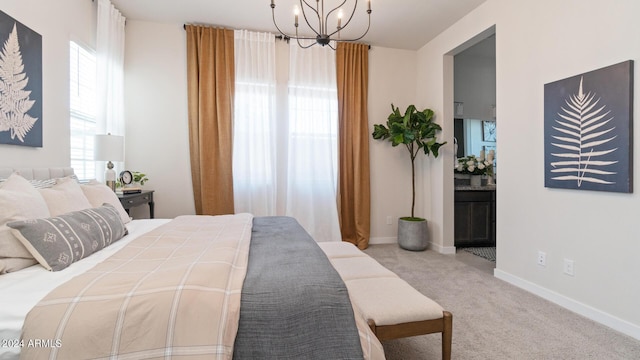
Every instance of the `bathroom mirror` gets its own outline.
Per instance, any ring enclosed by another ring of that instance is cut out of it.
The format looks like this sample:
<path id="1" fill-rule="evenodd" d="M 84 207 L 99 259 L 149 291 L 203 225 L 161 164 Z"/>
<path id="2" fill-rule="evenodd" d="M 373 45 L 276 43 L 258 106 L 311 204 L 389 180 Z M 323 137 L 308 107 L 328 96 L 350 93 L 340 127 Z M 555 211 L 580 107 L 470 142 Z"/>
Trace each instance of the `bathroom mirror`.
<path id="1" fill-rule="evenodd" d="M 466 119 L 456 118 L 454 121 L 454 141 L 457 145 L 457 150 L 456 157 L 458 158 L 471 155 L 480 156 L 482 151 L 487 155 L 492 149 L 494 152 L 494 171 L 497 171 L 497 150 L 496 143 L 497 137 L 495 121 L 471 119 Z"/>

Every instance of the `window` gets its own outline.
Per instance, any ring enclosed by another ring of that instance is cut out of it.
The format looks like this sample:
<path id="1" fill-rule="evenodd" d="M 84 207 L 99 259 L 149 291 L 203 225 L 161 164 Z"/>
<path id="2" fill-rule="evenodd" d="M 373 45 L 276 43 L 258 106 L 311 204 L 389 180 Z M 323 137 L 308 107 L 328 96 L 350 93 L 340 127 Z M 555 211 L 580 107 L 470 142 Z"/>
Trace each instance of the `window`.
<path id="1" fill-rule="evenodd" d="M 303 50 L 297 45 L 276 46 L 274 35 L 266 33 L 255 33 L 237 30 L 235 38 L 235 94 L 233 159 L 234 204 L 236 212 L 250 212 L 256 215 L 292 215 L 318 242 L 341 239 L 336 202 L 337 172 L 337 142 L 338 110 L 335 59 L 335 52 L 327 48 L 317 47 Z"/>
<path id="2" fill-rule="evenodd" d="M 337 181 L 337 169 L 338 161 L 337 156 L 338 108 L 336 87 L 322 84 L 315 86 L 304 86 L 289 84 L 289 147 L 296 150 L 295 156 L 289 156 L 290 159 L 296 159 L 300 164 L 290 168 L 289 172 L 295 169 L 298 182 L 308 185 L 313 183 L 320 184 L 327 190 L 336 191 Z M 322 163 L 322 171 L 313 171 L 319 166 L 318 162 Z M 311 163 L 309 159 L 315 159 Z"/>
<path id="3" fill-rule="evenodd" d="M 96 132 L 96 59 L 95 52 L 87 49 L 72 41 L 70 45 L 70 149 L 71 165 L 79 179 L 83 180 L 95 178 L 94 143 L 94 136 Z"/>

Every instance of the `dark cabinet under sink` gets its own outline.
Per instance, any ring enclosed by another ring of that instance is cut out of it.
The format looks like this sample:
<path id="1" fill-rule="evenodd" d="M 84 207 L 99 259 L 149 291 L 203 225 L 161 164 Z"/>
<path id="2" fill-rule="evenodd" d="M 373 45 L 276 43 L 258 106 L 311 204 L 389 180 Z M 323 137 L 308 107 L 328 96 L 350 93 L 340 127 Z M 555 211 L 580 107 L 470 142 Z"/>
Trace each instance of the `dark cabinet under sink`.
<path id="1" fill-rule="evenodd" d="M 455 218 L 454 241 L 456 247 L 487 246 L 495 246 L 496 200 L 496 192 L 494 188 L 490 190 L 455 190 L 455 199 L 454 214 Z"/>

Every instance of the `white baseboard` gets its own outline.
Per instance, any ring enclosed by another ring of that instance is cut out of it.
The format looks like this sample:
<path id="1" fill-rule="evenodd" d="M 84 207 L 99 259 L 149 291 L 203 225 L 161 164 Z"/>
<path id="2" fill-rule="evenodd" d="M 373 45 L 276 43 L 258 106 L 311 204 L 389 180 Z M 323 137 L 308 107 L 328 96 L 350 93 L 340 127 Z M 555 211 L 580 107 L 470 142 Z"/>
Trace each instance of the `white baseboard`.
<path id="1" fill-rule="evenodd" d="M 498 269 L 494 269 L 494 275 L 495 277 L 527 291 L 543 298 L 580 315 L 634 338 L 640 340 L 640 326 L 634 324 L 572 299 L 543 287 Z"/>
<path id="2" fill-rule="evenodd" d="M 456 247 L 454 246 L 443 246 L 430 242 L 429 245 L 430 249 L 431 249 L 439 253 L 447 255 L 456 254 Z"/>
<path id="3" fill-rule="evenodd" d="M 369 244 L 396 244 L 397 242 L 397 237 L 374 237 L 369 239 Z"/>
<path id="4" fill-rule="evenodd" d="M 397 237 L 374 237 L 369 239 L 369 244 L 373 245 L 380 244 L 397 244 Z M 455 254 L 456 250 L 455 246 L 451 247 L 445 247 L 429 242 L 429 248 L 439 253 L 444 254 Z"/>

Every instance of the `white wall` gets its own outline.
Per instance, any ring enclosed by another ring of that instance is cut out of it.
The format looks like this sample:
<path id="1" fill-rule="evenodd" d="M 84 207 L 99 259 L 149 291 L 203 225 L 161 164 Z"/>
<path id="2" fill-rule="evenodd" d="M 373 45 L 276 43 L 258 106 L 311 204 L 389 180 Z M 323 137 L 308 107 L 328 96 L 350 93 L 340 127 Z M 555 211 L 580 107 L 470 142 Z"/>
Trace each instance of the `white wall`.
<path id="1" fill-rule="evenodd" d="M 411 164 L 408 151 L 403 146 L 392 147 L 390 142 L 375 140 L 371 136 L 370 141 L 371 212 L 371 243 L 397 242 L 397 223 L 399 217 L 410 216 L 411 206 Z M 417 55 L 415 51 L 404 50 L 376 47 L 372 47 L 369 53 L 369 127 L 372 134 L 374 124 L 385 124 L 389 115 L 392 111 L 391 106 L 392 102 L 403 114 L 408 105 L 416 103 L 416 87 L 415 74 Z M 426 217 L 430 214 L 424 213 L 424 200 L 420 197 L 416 197 L 416 216 Z M 389 215 L 392 219 L 392 225 L 387 225 L 387 219 Z"/>
<path id="2" fill-rule="evenodd" d="M 126 27 L 125 67 L 126 167 L 131 170 L 146 173 L 150 181 L 143 187 L 154 190 L 155 218 L 170 218 L 185 214 L 195 214 L 190 168 L 187 100 L 186 63 L 186 35 L 182 24 L 166 24 L 128 20 Z M 132 208 L 132 215 L 146 216 L 148 210 L 144 207 Z"/>
<path id="3" fill-rule="evenodd" d="M 497 196 L 497 238 L 498 254 L 496 276 L 538 294 L 564 306 L 640 339 L 640 288 L 637 284 L 640 273 L 640 229 L 636 224 L 640 206 L 640 195 L 553 189 L 544 188 L 543 145 L 543 85 L 547 83 L 630 59 L 639 61 L 640 43 L 634 39 L 640 31 L 640 24 L 636 18 L 640 10 L 640 3 L 634 0 L 620 0 L 612 2 L 602 0 L 513 2 L 509 0 L 489 0 L 418 51 L 419 96 L 436 102 L 436 112 L 447 114 L 453 101 L 448 75 L 451 70 L 450 55 L 471 38 L 494 25 L 496 30 L 497 75 L 498 146 L 500 150 L 500 178 Z M 434 236 L 445 244 L 452 244 L 453 234 L 447 216 L 451 215 L 452 202 L 447 198 L 453 191 L 447 180 L 451 170 L 442 164 L 437 164 L 438 169 L 432 173 L 431 193 L 444 193 L 441 203 L 435 204 L 436 219 L 444 228 Z M 575 260 L 575 277 L 563 274 L 563 258 Z M 535 263 L 538 249 L 547 253 L 547 264 L 544 268 Z M 450 139 L 453 135 L 453 125 L 445 124 L 443 136 Z M 444 179 L 443 186 L 432 178 Z M 634 137 L 638 138 L 640 130 L 636 127 Z M 637 141 L 633 151 L 639 153 Z M 633 106 L 638 109 L 637 95 Z M 634 177 L 638 178 L 638 170 L 634 170 Z"/>
<path id="4" fill-rule="evenodd" d="M 496 102 L 495 83 L 496 70 L 495 49 L 495 37 L 492 37 L 477 44 L 454 57 L 454 101 L 463 103 L 463 115 L 458 117 L 467 119 L 494 120 L 492 109 Z"/>
<path id="5" fill-rule="evenodd" d="M 69 41 L 73 40 L 95 48 L 95 26 L 96 12 L 93 1 L 84 0 L 43 1 L 39 0 L 2 0 L 0 9 L 7 14 L 42 36 L 43 92 L 43 148 L 37 148 L 0 144 L 0 166 L 9 167 L 37 167 L 70 166 L 69 128 Z M 1 39 L 1 44 L 7 39 Z"/>
<path id="6" fill-rule="evenodd" d="M 126 165 L 130 170 L 141 171 L 149 175 L 150 182 L 144 187 L 155 190 L 156 217 L 174 217 L 178 215 L 195 213 L 192 191 L 189 158 L 186 82 L 186 36 L 182 24 L 167 24 L 128 20 L 126 30 L 125 80 L 126 146 Z M 396 241 L 398 217 L 409 215 L 411 200 L 410 162 L 405 149 L 393 148 L 389 144 L 371 139 L 372 207 L 371 239 L 375 243 Z M 370 50 L 369 119 L 371 133 L 375 123 L 385 123 L 391 110 L 391 102 L 404 109 L 415 101 L 416 88 L 415 73 L 417 54 L 413 51 L 375 47 Z M 386 225 L 386 216 L 392 216 L 392 225 Z M 132 209 L 137 212 L 148 211 L 143 207 Z M 424 213 L 417 207 L 417 214 Z"/>

